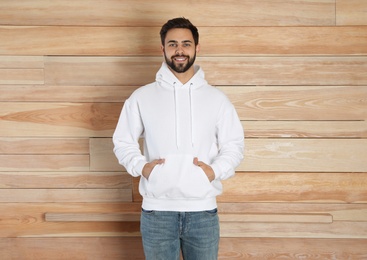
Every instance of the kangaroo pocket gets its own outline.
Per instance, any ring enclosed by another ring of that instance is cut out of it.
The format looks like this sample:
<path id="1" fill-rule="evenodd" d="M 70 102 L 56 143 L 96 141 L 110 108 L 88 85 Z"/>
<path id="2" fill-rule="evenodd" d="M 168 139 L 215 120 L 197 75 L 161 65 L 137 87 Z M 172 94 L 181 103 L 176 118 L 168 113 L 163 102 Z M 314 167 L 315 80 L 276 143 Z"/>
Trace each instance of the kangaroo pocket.
<path id="1" fill-rule="evenodd" d="M 155 166 L 145 186 L 145 196 L 157 198 L 169 198 L 173 199 L 192 198 L 203 198 L 216 195 L 216 190 L 207 177 L 203 170 L 199 167 L 193 164 L 193 155 L 170 155 L 165 157 L 165 163 L 160 165 Z"/>

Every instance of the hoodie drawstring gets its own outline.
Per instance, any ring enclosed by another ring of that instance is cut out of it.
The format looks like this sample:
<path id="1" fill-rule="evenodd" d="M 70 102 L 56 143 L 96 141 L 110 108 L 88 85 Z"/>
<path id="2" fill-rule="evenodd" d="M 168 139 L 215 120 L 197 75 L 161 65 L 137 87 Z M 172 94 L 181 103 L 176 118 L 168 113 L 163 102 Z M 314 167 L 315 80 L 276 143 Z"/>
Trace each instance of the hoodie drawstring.
<path id="1" fill-rule="evenodd" d="M 178 102 L 176 86 L 176 82 L 173 83 L 174 95 L 175 111 L 175 123 L 176 139 L 176 146 L 178 149 L 180 145 L 179 140 L 179 134 L 178 117 Z"/>
<path id="2" fill-rule="evenodd" d="M 178 100 L 177 85 L 175 81 L 173 84 L 174 93 L 175 113 L 175 122 L 176 142 L 176 147 L 179 148 L 180 146 L 180 134 L 179 119 L 178 104 Z M 189 110 L 190 116 L 190 126 L 191 142 L 191 146 L 194 147 L 194 136 L 193 117 L 193 100 L 192 89 L 193 83 L 190 83 L 189 90 L 189 100 L 190 112 Z"/>
<path id="3" fill-rule="evenodd" d="M 191 146 L 194 147 L 194 142 L 193 138 L 194 140 L 193 119 L 193 102 L 192 91 L 193 83 L 190 83 L 189 91 L 190 105 L 190 119 L 191 135 Z"/>

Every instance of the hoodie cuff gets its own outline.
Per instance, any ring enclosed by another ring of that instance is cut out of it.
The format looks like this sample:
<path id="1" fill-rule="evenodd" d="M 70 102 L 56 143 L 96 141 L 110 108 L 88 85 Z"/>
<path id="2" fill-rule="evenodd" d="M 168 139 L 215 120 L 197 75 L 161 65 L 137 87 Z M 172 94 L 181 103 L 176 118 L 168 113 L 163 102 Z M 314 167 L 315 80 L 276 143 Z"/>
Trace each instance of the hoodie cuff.
<path id="1" fill-rule="evenodd" d="M 210 165 L 213 170 L 215 175 L 215 179 L 220 179 L 221 171 L 220 166 L 214 163 L 211 165 Z"/>
<path id="2" fill-rule="evenodd" d="M 144 160 L 140 160 L 142 161 L 139 161 L 135 167 L 133 168 L 135 168 L 135 172 L 138 176 L 142 176 L 142 171 L 144 167 L 147 162 Z"/>

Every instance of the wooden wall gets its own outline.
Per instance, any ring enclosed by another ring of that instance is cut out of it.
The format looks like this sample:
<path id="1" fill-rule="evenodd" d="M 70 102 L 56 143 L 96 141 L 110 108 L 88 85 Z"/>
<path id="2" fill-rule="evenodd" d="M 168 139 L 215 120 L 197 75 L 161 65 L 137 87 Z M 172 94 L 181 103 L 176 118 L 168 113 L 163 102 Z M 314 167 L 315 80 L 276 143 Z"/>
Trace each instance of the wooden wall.
<path id="1" fill-rule="evenodd" d="M 137 87 L 152 81 L 161 62 L 159 31 L 162 24 L 172 17 L 185 16 L 199 27 L 202 48 L 197 62 L 204 68 L 209 82 L 224 91 L 236 106 L 245 130 L 246 140 L 246 158 L 238 169 L 236 177 L 224 182 L 224 194 L 218 198 L 221 223 L 220 259 L 367 259 L 367 0 L 263 0 L 190 1 L 96 0 L 28 0 L 24 1 L 0 0 L 0 259 L 143 259 L 139 230 L 139 215 L 141 198 L 137 190 L 137 179 L 132 179 L 118 164 L 112 152 L 111 137 L 124 101 Z"/>

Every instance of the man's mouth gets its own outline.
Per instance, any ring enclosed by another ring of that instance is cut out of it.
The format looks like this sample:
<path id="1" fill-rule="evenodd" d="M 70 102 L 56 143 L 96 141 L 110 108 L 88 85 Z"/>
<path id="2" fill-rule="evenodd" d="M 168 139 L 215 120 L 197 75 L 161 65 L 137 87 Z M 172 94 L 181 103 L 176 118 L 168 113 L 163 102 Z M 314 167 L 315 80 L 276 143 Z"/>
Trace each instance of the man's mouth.
<path id="1" fill-rule="evenodd" d="M 178 62 L 183 62 L 187 60 L 187 57 L 185 56 L 176 56 L 172 58 L 174 59 L 173 60 L 177 61 Z"/>

